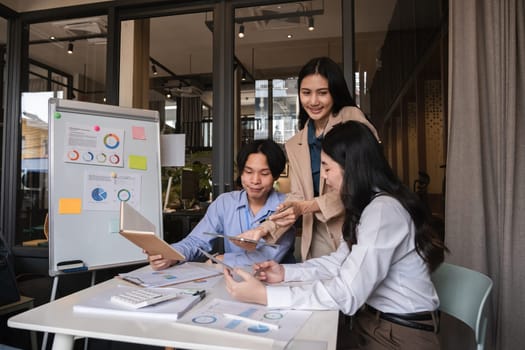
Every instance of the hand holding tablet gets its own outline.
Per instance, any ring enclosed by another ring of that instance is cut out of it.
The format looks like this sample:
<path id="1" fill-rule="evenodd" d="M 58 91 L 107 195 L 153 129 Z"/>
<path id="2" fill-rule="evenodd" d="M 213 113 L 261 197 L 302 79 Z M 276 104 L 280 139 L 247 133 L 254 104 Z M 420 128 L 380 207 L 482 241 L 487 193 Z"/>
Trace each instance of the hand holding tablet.
<path id="1" fill-rule="evenodd" d="M 215 263 L 222 265 L 223 267 L 227 269 L 233 274 L 233 272 L 234 268 L 231 266 L 225 263 L 221 260 L 217 259 L 216 257 L 209 253 L 198 247 L 197 248 L 198 250 L 209 259 Z"/>
<path id="2" fill-rule="evenodd" d="M 260 244 L 276 248 L 280 246 L 277 244 L 272 243 L 268 243 L 264 241 L 258 241 L 242 237 L 235 236 L 231 236 L 215 233 L 208 232 L 204 232 L 204 234 L 211 235 L 216 237 L 223 238 L 227 239 L 231 241 L 235 241 L 240 242 L 253 244 L 255 245 Z"/>

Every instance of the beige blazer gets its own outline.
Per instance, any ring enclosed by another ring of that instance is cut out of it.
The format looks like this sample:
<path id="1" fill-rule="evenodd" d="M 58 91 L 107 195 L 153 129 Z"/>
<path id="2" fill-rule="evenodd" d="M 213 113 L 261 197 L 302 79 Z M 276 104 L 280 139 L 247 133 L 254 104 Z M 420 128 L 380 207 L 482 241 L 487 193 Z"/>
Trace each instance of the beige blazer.
<path id="1" fill-rule="evenodd" d="M 303 261 L 308 258 L 312 240 L 314 219 L 326 225 L 326 229 L 334 243 L 334 252 L 337 248 L 342 234 L 342 227 L 344 220 L 344 208 L 338 192 L 326 192 L 324 179 L 320 178 L 320 196 L 315 199 L 320 209 L 314 216 L 312 213 L 303 215 L 302 227 L 301 254 Z M 308 123 L 304 128 L 291 138 L 285 145 L 289 163 L 289 174 L 291 185 L 291 190 L 286 199 L 288 201 L 314 200 L 311 163 L 308 142 Z M 368 121 L 360 109 L 353 107 L 344 107 L 337 116 L 330 118 L 325 129 L 326 134 L 334 125 L 351 120 L 356 120 L 365 123 L 378 139 L 377 131 Z M 262 223 L 272 237 L 269 241 L 276 241 L 288 228 L 276 228 L 274 223 L 270 221 Z"/>

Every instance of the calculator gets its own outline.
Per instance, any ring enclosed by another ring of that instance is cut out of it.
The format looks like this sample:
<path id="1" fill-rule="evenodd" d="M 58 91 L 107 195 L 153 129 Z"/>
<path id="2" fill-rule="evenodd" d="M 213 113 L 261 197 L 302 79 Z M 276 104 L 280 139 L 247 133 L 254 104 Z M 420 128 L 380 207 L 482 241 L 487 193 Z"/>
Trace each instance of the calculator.
<path id="1" fill-rule="evenodd" d="M 177 294 L 172 291 L 168 291 L 164 292 L 157 289 L 156 290 L 146 289 L 136 289 L 116 295 L 113 295 L 110 300 L 114 303 L 120 305 L 137 309 L 140 308 L 153 305 L 176 298 Z"/>

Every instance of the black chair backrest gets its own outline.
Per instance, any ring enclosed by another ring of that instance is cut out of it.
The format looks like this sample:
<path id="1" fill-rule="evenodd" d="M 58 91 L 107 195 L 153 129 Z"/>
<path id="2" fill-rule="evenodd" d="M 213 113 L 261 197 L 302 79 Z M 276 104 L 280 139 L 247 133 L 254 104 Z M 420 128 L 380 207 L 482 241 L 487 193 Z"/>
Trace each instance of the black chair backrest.
<path id="1" fill-rule="evenodd" d="M 9 249 L 5 243 L 2 236 L 0 234 L 0 306 L 3 305 L 15 302 L 20 300 L 20 296 L 15 277 L 13 263 L 13 259 Z"/>

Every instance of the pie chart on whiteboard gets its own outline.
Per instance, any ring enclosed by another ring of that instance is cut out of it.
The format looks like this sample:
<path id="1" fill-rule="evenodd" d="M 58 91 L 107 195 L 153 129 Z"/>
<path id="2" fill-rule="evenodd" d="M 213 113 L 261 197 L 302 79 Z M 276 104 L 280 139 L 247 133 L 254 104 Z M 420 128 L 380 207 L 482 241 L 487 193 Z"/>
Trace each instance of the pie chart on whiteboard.
<path id="1" fill-rule="evenodd" d="M 91 193 L 92 199 L 98 202 L 105 201 L 103 200 L 107 199 L 107 193 L 104 189 L 100 188 L 94 188 Z"/>

